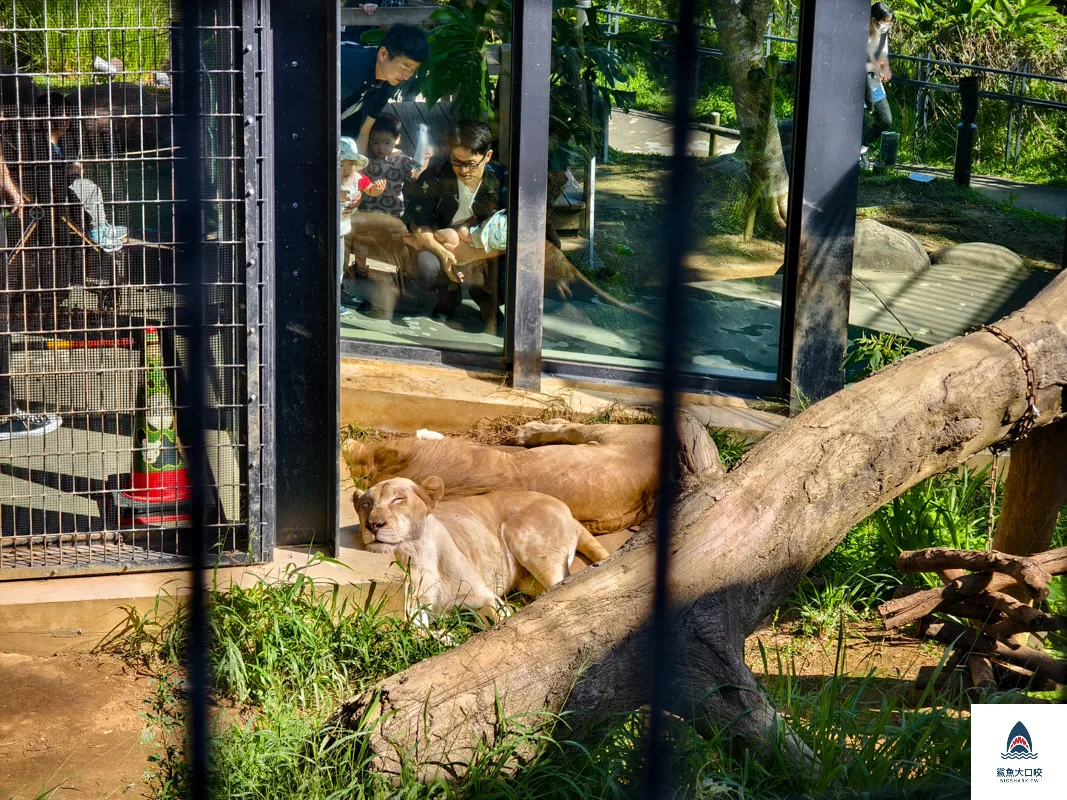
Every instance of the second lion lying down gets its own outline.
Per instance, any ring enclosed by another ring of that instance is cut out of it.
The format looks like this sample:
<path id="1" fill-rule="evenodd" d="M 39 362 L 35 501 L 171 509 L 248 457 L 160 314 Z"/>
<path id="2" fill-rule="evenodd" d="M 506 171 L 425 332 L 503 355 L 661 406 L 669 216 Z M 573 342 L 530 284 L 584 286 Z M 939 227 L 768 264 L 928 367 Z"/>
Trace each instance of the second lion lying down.
<path id="1" fill-rule="evenodd" d="M 367 443 L 346 441 L 342 452 L 354 479 L 376 483 L 386 478 L 403 477 L 419 482 L 434 476 L 443 478 L 450 498 L 503 490 L 523 490 L 544 493 L 564 502 L 575 518 L 593 533 L 609 533 L 639 524 L 652 517 L 659 480 L 659 426 L 606 424 L 593 425 L 554 420 L 547 422 L 530 422 L 518 428 L 506 447 L 474 445 L 461 439 L 428 440 L 406 437 Z M 701 424 L 684 412 L 679 418 L 681 472 L 707 484 L 724 473 L 716 448 Z"/>
<path id="2" fill-rule="evenodd" d="M 500 618 L 506 593 L 517 590 L 534 596 L 566 578 L 576 551 L 595 562 L 607 557 L 608 553 L 572 515 L 563 501 L 532 491 L 495 491 L 458 500 L 440 502 L 446 488 L 439 477 L 432 476 L 418 483 L 406 478 L 387 479 L 353 496 L 365 544 L 370 551 L 394 555 L 408 568 L 412 590 L 407 594 L 405 610 L 425 623 L 427 612 L 441 613 L 462 605 L 495 622 Z"/>

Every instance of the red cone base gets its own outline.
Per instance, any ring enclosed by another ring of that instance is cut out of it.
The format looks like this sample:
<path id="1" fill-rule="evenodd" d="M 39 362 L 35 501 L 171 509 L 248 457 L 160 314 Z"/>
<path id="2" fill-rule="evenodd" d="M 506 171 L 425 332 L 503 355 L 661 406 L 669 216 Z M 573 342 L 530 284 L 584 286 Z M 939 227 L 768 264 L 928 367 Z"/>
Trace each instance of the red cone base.
<path id="1" fill-rule="evenodd" d="M 124 481 L 124 485 L 120 492 L 126 499 L 139 504 L 181 503 L 191 496 L 191 483 L 186 469 L 183 467 L 171 470 L 146 472 L 134 472 Z"/>

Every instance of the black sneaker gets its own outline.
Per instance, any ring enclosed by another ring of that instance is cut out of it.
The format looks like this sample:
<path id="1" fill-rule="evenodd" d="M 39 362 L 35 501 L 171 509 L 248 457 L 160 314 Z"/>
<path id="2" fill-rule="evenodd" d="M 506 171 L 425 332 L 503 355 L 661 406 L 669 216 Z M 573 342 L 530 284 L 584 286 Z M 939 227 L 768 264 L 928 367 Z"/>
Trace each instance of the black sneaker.
<path id="1" fill-rule="evenodd" d="M 55 430 L 61 426 L 62 420 L 59 416 L 52 414 L 29 414 L 16 409 L 14 414 L 0 421 L 0 440 L 4 440 L 34 436 L 42 436 Z"/>
<path id="2" fill-rule="evenodd" d="M 341 305 L 355 308 L 359 307 L 362 302 L 362 298 L 349 292 L 349 291 L 342 287 L 340 293 L 340 297 Z"/>

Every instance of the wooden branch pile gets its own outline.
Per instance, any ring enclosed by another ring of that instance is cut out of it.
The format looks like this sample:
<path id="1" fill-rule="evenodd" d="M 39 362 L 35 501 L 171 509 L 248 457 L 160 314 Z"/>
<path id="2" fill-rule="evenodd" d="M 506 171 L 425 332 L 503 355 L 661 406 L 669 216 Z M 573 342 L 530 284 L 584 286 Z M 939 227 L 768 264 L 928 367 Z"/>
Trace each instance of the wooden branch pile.
<path id="1" fill-rule="evenodd" d="M 1038 638 L 1065 627 L 1065 621 L 1029 605 L 1047 597 L 1050 577 L 1067 572 L 1067 547 L 1022 557 L 995 551 L 987 552 L 938 548 L 901 553 L 896 564 L 905 573 L 936 572 L 946 585 L 926 590 L 910 588 L 878 608 L 888 630 L 917 622 L 919 635 L 950 646 L 953 651 L 941 674 L 946 677 L 958 668 L 964 669 L 971 685 L 980 689 L 1027 687 L 1036 690 L 1050 690 L 1067 683 L 1067 664 L 1028 644 L 1032 634 Z M 928 667 L 921 670 L 915 686 L 921 689 L 928 683 L 935 670 Z M 969 620 L 969 626 L 949 619 L 938 619 L 935 615 Z"/>

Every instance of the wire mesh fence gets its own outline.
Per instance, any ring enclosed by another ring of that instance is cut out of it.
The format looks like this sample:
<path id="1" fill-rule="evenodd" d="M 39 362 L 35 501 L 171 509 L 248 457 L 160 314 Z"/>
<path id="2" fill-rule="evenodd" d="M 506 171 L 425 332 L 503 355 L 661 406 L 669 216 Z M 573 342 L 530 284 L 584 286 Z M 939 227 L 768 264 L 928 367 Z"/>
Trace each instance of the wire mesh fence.
<path id="1" fill-rule="evenodd" d="M 189 553 L 181 531 L 190 525 L 192 486 L 179 421 L 190 404 L 190 310 L 177 255 L 175 173 L 181 159 L 171 94 L 180 43 L 176 2 L 158 0 L 7 0 L 0 16 L 0 182 L 4 209 L 0 237 L 3 261 L 0 298 L 0 580 L 56 569 L 154 568 L 180 562 Z M 254 249 L 260 232 L 247 230 L 242 126 L 241 3 L 203 3 L 199 26 L 203 205 L 203 305 L 206 400 L 204 451 L 213 481 L 208 504 L 209 540 L 217 551 L 239 558 L 253 546 L 248 529 L 248 414 L 260 414 L 260 403 L 247 404 L 248 340 L 260 334 L 246 314 L 248 236 Z"/>

